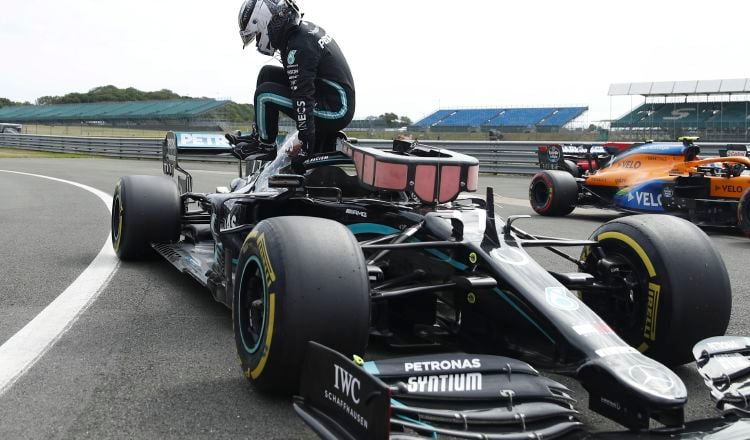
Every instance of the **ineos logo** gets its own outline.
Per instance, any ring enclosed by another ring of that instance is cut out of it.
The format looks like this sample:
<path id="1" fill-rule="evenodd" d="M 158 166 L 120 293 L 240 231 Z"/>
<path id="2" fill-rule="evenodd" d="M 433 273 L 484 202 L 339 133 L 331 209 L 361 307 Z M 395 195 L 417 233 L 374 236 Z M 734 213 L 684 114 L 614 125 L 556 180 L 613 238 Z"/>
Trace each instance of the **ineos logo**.
<path id="1" fill-rule="evenodd" d="M 347 371 L 334 363 L 335 373 L 335 378 L 334 387 L 349 397 L 355 404 L 359 404 L 360 400 L 359 397 L 360 385 L 360 381 Z"/>
<path id="2" fill-rule="evenodd" d="M 630 367 L 628 373 L 631 378 L 643 387 L 654 390 L 661 393 L 665 393 L 674 388 L 675 384 L 674 380 L 661 370 L 655 367 L 643 365 L 637 365 Z"/>
<path id="3" fill-rule="evenodd" d="M 560 151 L 558 148 L 552 147 L 548 149 L 548 155 L 550 162 L 558 162 L 560 158 Z"/>

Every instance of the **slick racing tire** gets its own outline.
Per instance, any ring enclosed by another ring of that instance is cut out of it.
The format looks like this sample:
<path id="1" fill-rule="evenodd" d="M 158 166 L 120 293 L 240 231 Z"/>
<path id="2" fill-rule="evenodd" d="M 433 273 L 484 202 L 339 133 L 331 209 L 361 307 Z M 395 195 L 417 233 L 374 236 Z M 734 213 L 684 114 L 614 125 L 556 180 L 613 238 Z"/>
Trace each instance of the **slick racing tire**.
<path id="1" fill-rule="evenodd" d="M 150 242 L 171 242 L 179 239 L 181 204 L 177 186 L 168 177 L 136 175 L 122 177 L 116 185 L 113 200 L 111 223 L 111 237 L 115 252 L 121 260 L 134 261 L 149 258 L 154 255 Z"/>
<path id="2" fill-rule="evenodd" d="M 347 227 L 327 219 L 288 216 L 272 218 L 259 222 L 247 237 L 242 247 L 235 275 L 233 302 L 233 324 L 236 346 L 244 376 L 259 389 L 273 393 L 290 394 L 297 392 L 308 341 L 315 341 L 348 356 L 364 354 L 369 334 L 370 300 L 367 266 L 359 244 Z"/>
<path id="3" fill-rule="evenodd" d="M 570 213 L 574 210 L 578 197 L 578 186 L 574 177 L 569 173 L 565 171 L 555 170 L 547 170 L 537 173 L 532 179 L 529 189 L 529 199 L 531 206 L 536 213 L 545 216 L 564 216 Z"/>
<path id="4" fill-rule="evenodd" d="M 599 241 L 601 251 L 586 247 L 581 257 L 585 272 L 593 274 L 599 283 L 620 286 L 620 289 L 583 293 L 582 299 L 626 342 L 648 356 L 667 365 L 679 365 L 692 360 L 692 347 L 699 341 L 709 337 L 724 335 L 730 318 L 732 299 L 730 282 L 723 260 L 706 234 L 696 226 L 686 220 L 666 215 L 634 215 L 605 223 L 592 233 L 591 240 Z M 612 262 L 617 264 L 617 270 L 612 270 Z"/>
<path id="5" fill-rule="evenodd" d="M 570 160 L 564 160 L 560 166 L 561 170 L 565 171 L 569 173 L 574 177 L 580 177 L 580 170 L 577 164 L 574 162 Z"/>
<path id="6" fill-rule="evenodd" d="M 750 237 L 750 188 L 742 195 L 737 208 L 737 226 L 739 229 L 745 236 Z"/>

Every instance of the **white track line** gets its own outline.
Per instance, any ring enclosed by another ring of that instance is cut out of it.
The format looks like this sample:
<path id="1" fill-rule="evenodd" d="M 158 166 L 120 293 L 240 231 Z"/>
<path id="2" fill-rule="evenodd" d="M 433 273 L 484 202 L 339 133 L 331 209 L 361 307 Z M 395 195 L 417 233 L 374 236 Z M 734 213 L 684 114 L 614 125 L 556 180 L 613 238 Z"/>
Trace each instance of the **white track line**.
<path id="1" fill-rule="evenodd" d="M 93 302 L 108 283 L 119 264 L 119 262 L 108 239 L 96 257 L 77 279 L 31 321 L 0 347 L 0 396 L 4 393 L 40 359 L 61 337 Z M 12 171 L 0 170 L 2 172 L 36 177 L 72 185 L 85 190 L 100 198 L 111 213 L 112 205 L 112 196 L 100 190 L 78 183 L 47 176 Z"/>
<path id="2" fill-rule="evenodd" d="M 495 195 L 495 203 L 496 207 L 500 208 L 504 205 L 523 207 L 531 209 L 528 199 L 521 199 L 508 197 L 499 195 Z M 574 213 L 583 214 L 617 214 L 617 211 L 609 210 L 605 208 L 583 208 L 579 207 L 574 210 Z"/>

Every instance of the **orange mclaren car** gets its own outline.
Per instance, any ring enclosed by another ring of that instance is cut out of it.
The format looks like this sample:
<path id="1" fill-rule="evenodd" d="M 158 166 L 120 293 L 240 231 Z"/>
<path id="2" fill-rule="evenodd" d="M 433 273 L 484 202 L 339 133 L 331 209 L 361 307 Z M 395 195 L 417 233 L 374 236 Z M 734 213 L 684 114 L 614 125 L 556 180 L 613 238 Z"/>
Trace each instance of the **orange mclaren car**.
<path id="1" fill-rule="evenodd" d="M 538 153 L 540 166 L 543 170 L 533 177 L 529 190 L 529 199 L 532 207 L 538 214 L 548 216 L 563 216 L 584 205 L 613 209 L 628 212 L 668 213 L 686 218 L 699 225 L 737 227 L 750 237 L 750 145 L 729 145 L 724 156 L 703 158 L 699 156 L 700 150 L 693 142 L 696 138 L 682 138 L 676 143 L 605 144 L 597 146 L 584 146 L 552 145 L 539 147 Z"/>

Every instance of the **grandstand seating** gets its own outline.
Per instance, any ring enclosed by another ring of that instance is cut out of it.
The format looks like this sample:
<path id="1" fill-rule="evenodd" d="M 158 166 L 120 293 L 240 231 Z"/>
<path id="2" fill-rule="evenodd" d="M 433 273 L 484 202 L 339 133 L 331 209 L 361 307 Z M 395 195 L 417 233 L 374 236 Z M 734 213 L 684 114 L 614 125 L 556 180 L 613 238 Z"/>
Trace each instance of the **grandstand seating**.
<path id="1" fill-rule="evenodd" d="M 440 110 L 425 118 L 418 122 L 418 125 L 428 127 L 436 124 L 447 117 L 456 112 L 456 110 Z"/>
<path id="2" fill-rule="evenodd" d="M 647 103 L 640 106 L 612 123 L 613 127 L 619 128 L 636 127 L 655 127 L 675 125 L 686 127 L 703 128 L 708 125 L 725 124 L 743 125 L 747 116 L 748 103 L 742 102 L 701 102 L 699 103 L 673 103 L 659 104 Z"/>
<path id="3" fill-rule="evenodd" d="M 518 108 L 516 109 L 509 109 L 488 123 L 489 126 L 522 126 L 520 127 L 534 126 L 547 116 L 552 114 L 555 109 L 545 108 Z"/>
<path id="4" fill-rule="evenodd" d="M 560 127 L 567 124 L 584 113 L 588 109 L 584 107 L 547 107 L 545 108 L 512 108 L 439 110 L 419 121 L 414 125 L 421 128 L 476 127 L 486 128 L 491 127 L 531 127 L 539 125 L 549 127 Z"/>
<path id="5" fill-rule="evenodd" d="M 230 101 L 218 101 L 210 99 L 185 99 L 179 100 L 120 102 L 26 106 L 12 106 L 0 108 L 0 121 L 27 122 L 90 120 L 143 119 L 191 118 L 225 106 Z"/>
<path id="6" fill-rule="evenodd" d="M 546 126 L 561 126 L 566 124 L 572 120 L 582 115 L 586 110 L 586 108 L 577 107 L 573 108 L 564 108 L 557 110 L 543 120 L 539 125 Z"/>
<path id="7" fill-rule="evenodd" d="M 462 111 L 458 111 L 441 121 L 441 125 L 446 126 L 476 126 L 485 125 L 494 117 L 498 115 L 499 111 L 496 109 L 492 109 L 488 110 Z"/>

